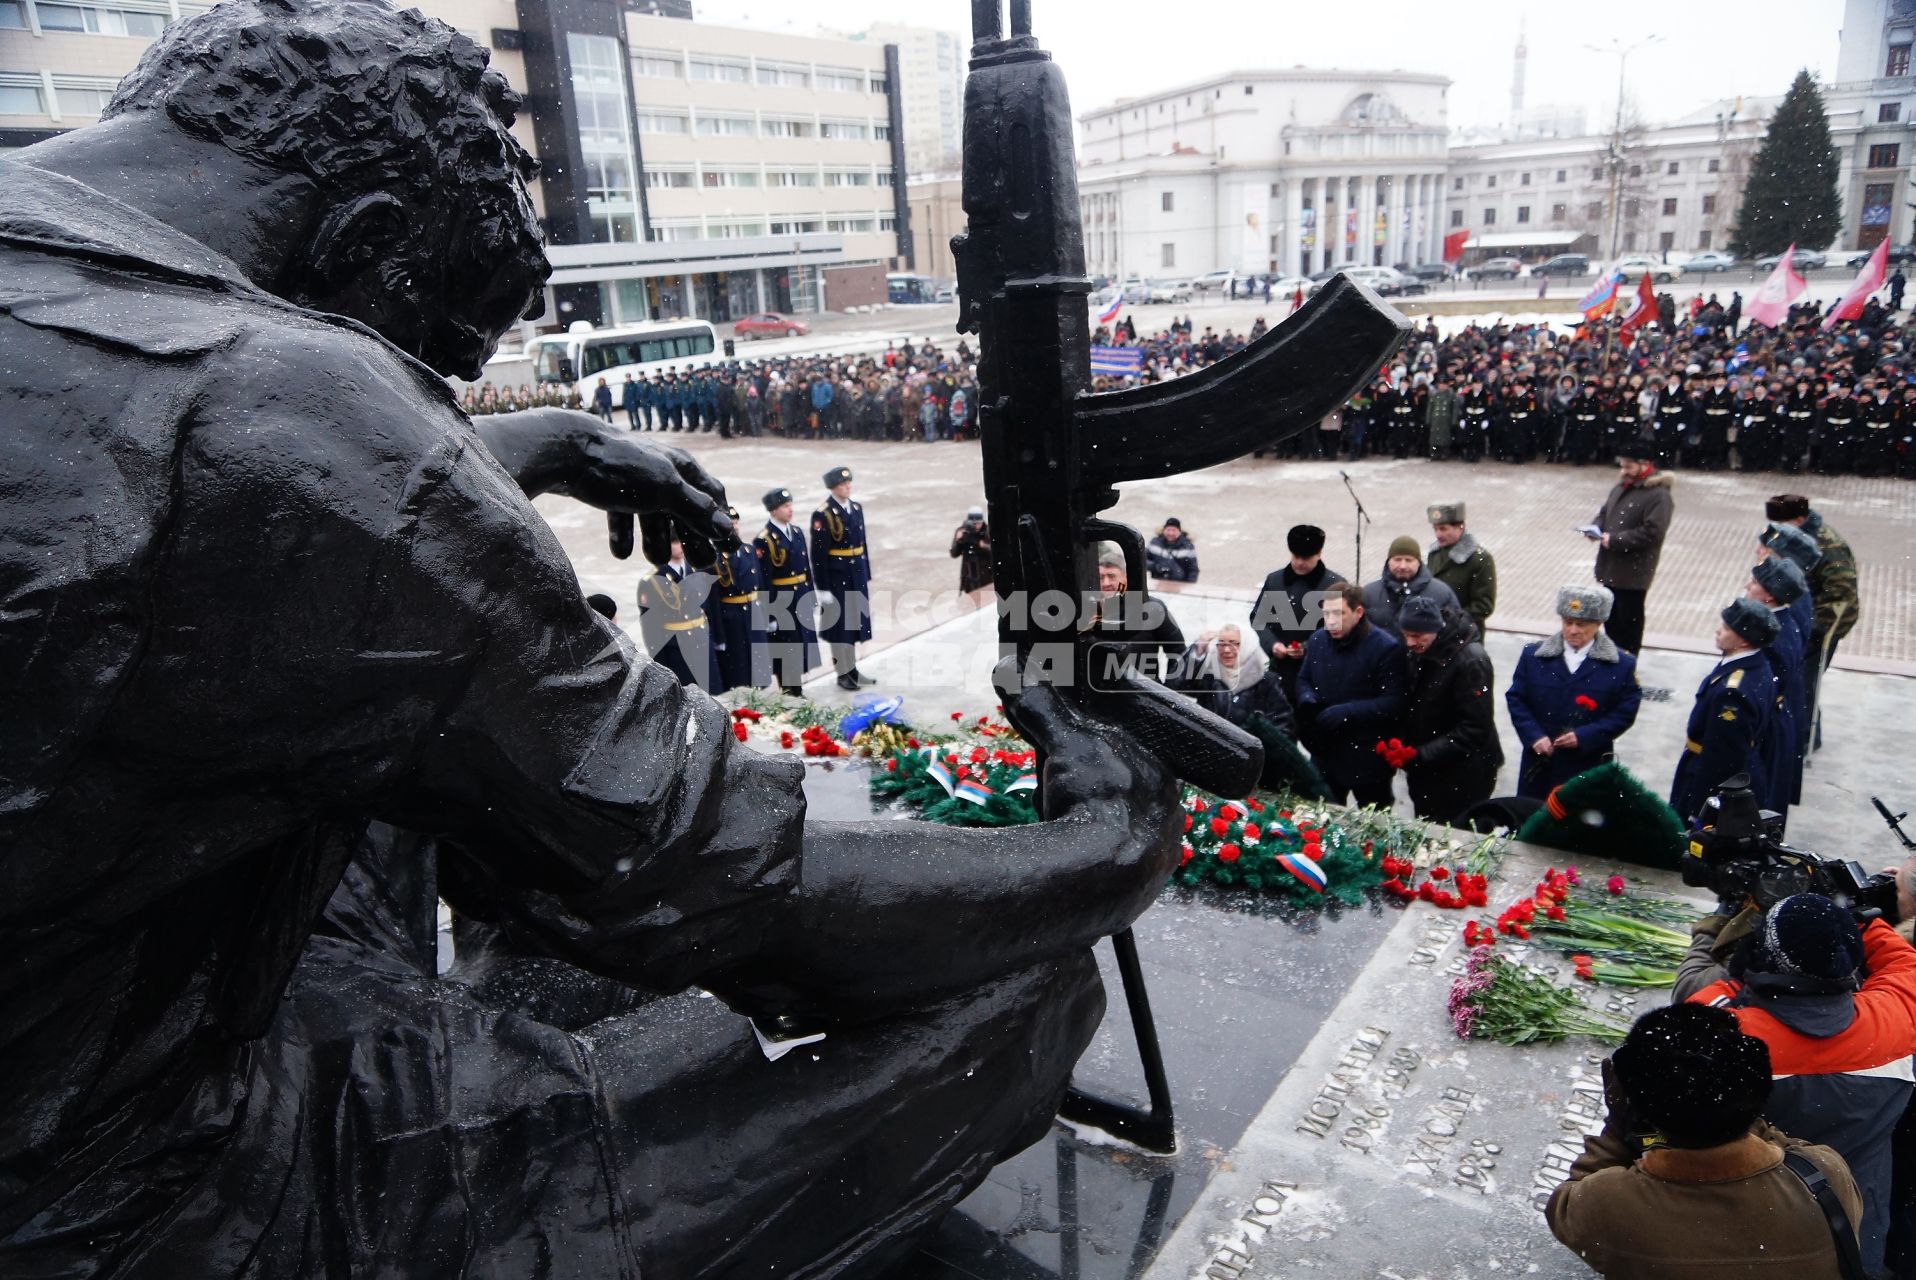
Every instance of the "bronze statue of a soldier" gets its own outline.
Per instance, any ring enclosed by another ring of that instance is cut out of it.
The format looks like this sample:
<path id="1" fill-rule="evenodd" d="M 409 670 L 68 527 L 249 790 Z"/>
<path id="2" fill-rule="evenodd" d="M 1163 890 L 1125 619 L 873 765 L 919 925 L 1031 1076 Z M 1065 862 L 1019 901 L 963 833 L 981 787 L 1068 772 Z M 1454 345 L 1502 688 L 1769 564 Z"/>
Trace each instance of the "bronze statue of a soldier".
<path id="1" fill-rule="evenodd" d="M 669 514 L 692 539 L 730 540 L 721 487 L 692 461 L 559 409 L 467 420 L 438 374 L 476 375 L 502 332 L 533 307 L 548 272 L 526 187 L 530 163 L 508 131 L 517 103 L 480 48 L 441 23 L 370 0 L 232 0 L 167 28 L 97 123 L 0 160 L 0 671 L 0 1096 L 0 1273 L 28 1275 L 851 1275 L 887 1266 L 999 1159 L 1041 1135 L 1103 1007 L 1089 945 L 1142 913 L 1176 861 L 1178 813 L 1168 772 L 1124 737 L 1042 686 L 1007 700 L 1017 724 L 1045 750 L 1045 824 L 983 833 L 901 822 L 807 823 L 798 763 L 740 747 L 720 706 L 646 662 L 586 605 L 566 556 L 525 495 L 556 488 L 614 511 Z M 453 971 L 436 973 L 431 911 L 441 897 L 475 924 Z M 765 1030 L 822 1029 L 827 1038 L 772 1061 L 747 1016 Z"/>

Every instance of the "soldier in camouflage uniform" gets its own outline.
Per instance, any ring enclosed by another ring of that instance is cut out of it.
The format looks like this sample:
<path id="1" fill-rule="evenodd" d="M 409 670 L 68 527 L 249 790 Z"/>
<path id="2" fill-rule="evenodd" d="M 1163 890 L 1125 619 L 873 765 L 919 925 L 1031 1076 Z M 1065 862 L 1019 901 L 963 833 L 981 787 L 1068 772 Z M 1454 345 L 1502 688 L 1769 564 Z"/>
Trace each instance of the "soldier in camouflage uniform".
<path id="1" fill-rule="evenodd" d="M 1427 509 L 1427 517 L 1433 528 L 1435 539 L 1427 554 L 1427 567 L 1432 577 L 1450 587 L 1475 626 L 1479 641 L 1487 637 L 1487 619 L 1494 610 L 1496 599 L 1496 571 L 1493 557 L 1465 528 L 1465 503 L 1459 502 L 1432 504 Z"/>
<path id="2" fill-rule="evenodd" d="M 1854 629 L 1860 613 L 1857 571 L 1853 552 L 1848 543 L 1815 512 L 1804 494 L 1780 494 L 1765 502 L 1768 519 L 1796 526 L 1814 538 L 1822 557 L 1807 574 L 1814 608 L 1813 625 L 1804 662 L 1805 703 L 1815 728 L 1815 746 L 1821 746 L 1821 725 L 1817 707 L 1821 676 L 1833 659 L 1840 641 Z"/>

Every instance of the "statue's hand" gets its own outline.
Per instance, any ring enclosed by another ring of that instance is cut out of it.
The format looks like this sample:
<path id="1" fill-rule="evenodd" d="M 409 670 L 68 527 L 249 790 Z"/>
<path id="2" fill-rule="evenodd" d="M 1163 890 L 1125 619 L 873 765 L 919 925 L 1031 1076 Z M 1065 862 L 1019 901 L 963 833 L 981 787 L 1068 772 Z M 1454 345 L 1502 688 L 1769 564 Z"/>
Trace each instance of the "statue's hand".
<path id="1" fill-rule="evenodd" d="M 1121 727 L 1098 720 L 1048 684 L 1020 687 L 1010 659 L 999 668 L 999 688 L 1004 691 L 1006 716 L 1025 738 L 1039 748 L 1044 761 L 1043 782 L 1046 816 L 1110 828 L 1109 833 L 1087 833 L 1086 838 L 1107 839 L 1113 866 L 1135 868 L 1134 886 L 1150 891 L 1138 909 L 1149 903 L 1177 863 L 1180 847 L 1178 789 L 1174 778 L 1161 763 Z"/>

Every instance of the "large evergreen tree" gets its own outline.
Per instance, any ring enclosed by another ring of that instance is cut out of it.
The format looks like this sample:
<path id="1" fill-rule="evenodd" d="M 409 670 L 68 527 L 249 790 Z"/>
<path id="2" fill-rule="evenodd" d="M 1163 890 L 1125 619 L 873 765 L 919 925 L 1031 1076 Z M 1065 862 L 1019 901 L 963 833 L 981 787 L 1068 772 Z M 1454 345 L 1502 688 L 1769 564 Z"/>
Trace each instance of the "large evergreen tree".
<path id="1" fill-rule="evenodd" d="M 1824 102 L 1808 70 L 1802 70 L 1770 120 L 1765 138 L 1750 169 L 1733 244 L 1735 252 L 1755 257 L 1781 252 L 1794 243 L 1804 249 L 1822 249 L 1834 242 L 1841 230 L 1841 204 L 1838 185 L 1839 161 L 1832 143 Z"/>

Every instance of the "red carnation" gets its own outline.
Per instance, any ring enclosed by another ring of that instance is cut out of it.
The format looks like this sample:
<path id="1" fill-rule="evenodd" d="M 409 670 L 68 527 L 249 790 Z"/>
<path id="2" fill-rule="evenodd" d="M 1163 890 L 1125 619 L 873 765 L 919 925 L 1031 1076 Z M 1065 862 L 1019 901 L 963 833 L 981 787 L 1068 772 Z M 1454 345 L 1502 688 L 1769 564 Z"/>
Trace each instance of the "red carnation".
<path id="1" fill-rule="evenodd" d="M 781 731 L 780 738 L 780 746 L 785 749 L 789 749 L 793 746 L 794 738 L 790 731 Z"/>
<path id="2" fill-rule="evenodd" d="M 731 715 L 735 720 L 748 721 L 757 721 L 761 718 L 760 713 L 749 707 L 739 707 L 732 710 Z"/>
<path id="3" fill-rule="evenodd" d="M 1265 807 L 1262 803 L 1254 798 L 1247 798 L 1244 803 L 1254 812 L 1262 812 Z"/>
<path id="4" fill-rule="evenodd" d="M 1431 868 L 1429 874 L 1431 878 L 1439 881 L 1447 879 L 1451 874 L 1448 868 L 1441 865 L 1436 865 Z"/>
<path id="5" fill-rule="evenodd" d="M 988 756 L 986 749 L 980 746 L 972 749 L 968 757 L 971 762 L 977 763 L 985 761 Z"/>
<path id="6" fill-rule="evenodd" d="M 955 722 L 961 721 L 964 717 L 962 712 L 955 711 L 950 714 L 950 719 Z"/>
<path id="7" fill-rule="evenodd" d="M 1241 851 L 1237 844 L 1227 842 L 1219 847 L 1217 854 L 1219 860 L 1226 862 L 1235 862 L 1239 858 Z"/>
<path id="8" fill-rule="evenodd" d="M 1181 846 L 1181 860 L 1180 865 L 1186 864 L 1191 861 L 1194 856 L 1194 850 L 1190 845 L 1186 844 Z"/>
<path id="9" fill-rule="evenodd" d="M 1606 889 L 1611 896 L 1621 896 L 1625 893 L 1626 885 L 1624 878 L 1619 874 L 1612 874 L 1606 882 Z"/>
<path id="10" fill-rule="evenodd" d="M 895 757 L 886 761 L 887 772 L 896 772 L 897 768 L 897 761 Z"/>
<path id="11" fill-rule="evenodd" d="M 743 722 L 734 722 L 733 729 L 736 739 L 741 742 L 747 741 L 749 734 L 748 726 Z"/>
<path id="12" fill-rule="evenodd" d="M 1213 835 L 1221 837 L 1228 833 L 1230 824 L 1227 820 L 1221 817 L 1213 817 L 1208 824 Z"/>
<path id="13" fill-rule="evenodd" d="M 1579 695 L 1574 698 L 1575 706 L 1587 711 L 1595 711 L 1598 707 L 1597 701 L 1587 695 Z"/>
<path id="14" fill-rule="evenodd" d="M 1193 819 L 1191 815 L 1187 813 L 1184 817 L 1183 830 L 1186 834 L 1191 831 L 1193 824 Z"/>
<path id="15" fill-rule="evenodd" d="M 1563 921 L 1567 917 L 1563 907 L 1558 905 L 1553 905 L 1547 909 L 1545 914 L 1549 920 L 1556 921 Z"/>
<path id="16" fill-rule="evenodd" d="M 1256 823 L 1246 823 L 1243 828 L 1243 832 L 1244 838 L 1251 841 L 1255 841 L 1259 839 L 1262 833 L 1261 829 Z"/>

